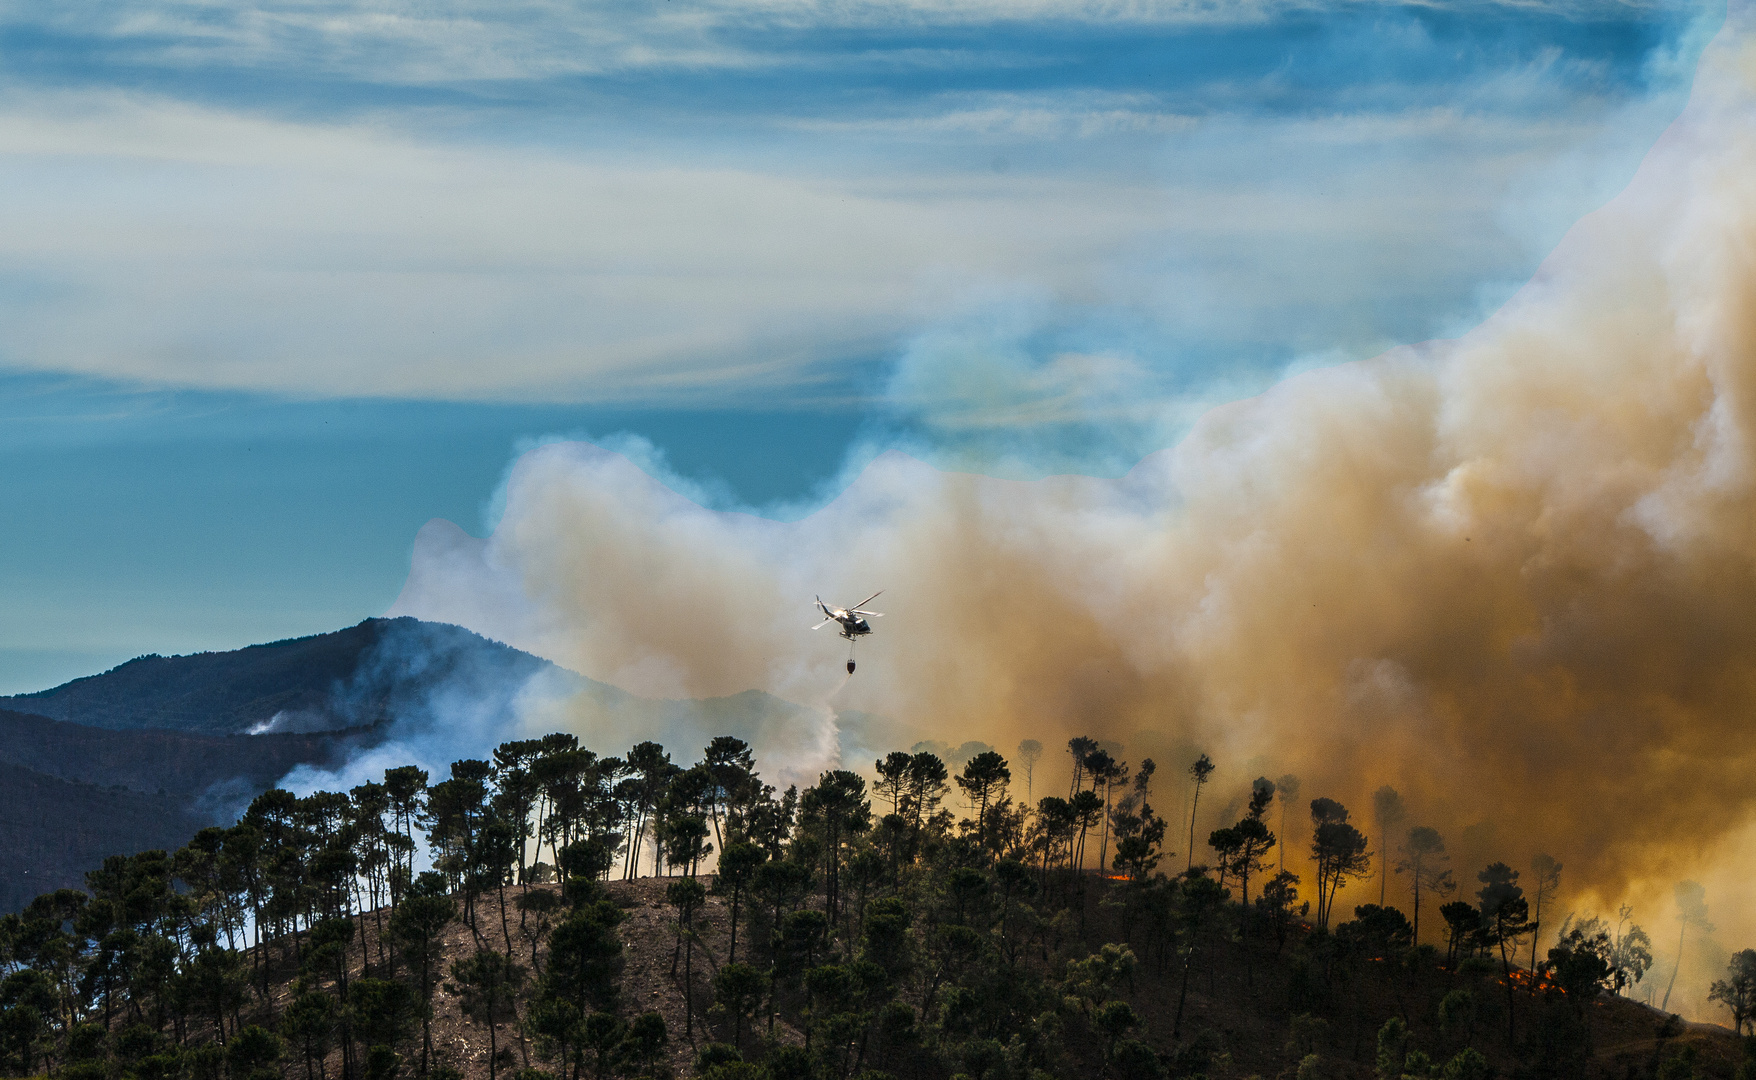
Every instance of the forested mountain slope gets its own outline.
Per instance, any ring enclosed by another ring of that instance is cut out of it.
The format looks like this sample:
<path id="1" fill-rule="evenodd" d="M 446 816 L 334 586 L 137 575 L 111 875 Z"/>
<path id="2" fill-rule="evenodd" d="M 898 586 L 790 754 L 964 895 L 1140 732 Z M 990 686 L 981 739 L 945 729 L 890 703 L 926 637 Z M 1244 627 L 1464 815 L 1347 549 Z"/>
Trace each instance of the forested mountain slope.
<path id="1" fill-rule="evenodd" d="M 217 653 L 139 658 L 107 672 L 33 694 L 0 699 L 0 762 L 12 766 L 0 779 L 9 831 L 0 850 L 0 911 L 10 911 L 45 888 L 76 887 L 103 856 L 179 844 L 194 826 L 232 823 L 246 804 L 301 764 L 333 769 L 361 750 L 395 739 L 431 740 L 457 756 L 486 755 L 495 741 L 517 728 L 528 699 L 566 700 L 583 723 L 677 739 L 713 729 L 771 745 L 785 743 L 784 733 L 817 725 L 816 713 L 757 690 L 705 701 L 640 698 L 454 626 L 404 619 L 371 619 L 337 632 Z M 870 719 L 852 713 L 842 718 L 843 730 L 857 730 Z M 101 800 L 81 794 L 81 783 L 104 790 Z"/>
<path id="2" fill-rule="evenodd" d="M 317 731 L 371 726 L 391 720 L 399 703 L 422 695 L 434 684 L 467 675 L 474 682 L 516 687 L 552 664 L 458 627 L 406 618 L 369 619 L 341 631 L 230 650 L 173 657 L 143 656 L 103 673 L 32 694 L 0 699 L 0 707 L 93 727 L 116 729 L 158 729 L 217 735 L 286 731 Z"/>
<path id="3" fill-rule="evenodd" d="M 224 735 L 348 732 L 352 745 L 364 745 L 394 724 L 401 736 L 448 725 L 451 712 L 468 712 L 472 729 L 490 732 L 488 745 L 460 747 L 460 753 L 485 753 L 492 741 L 514 730 L 530 697 L 573 701 L 581 718 L 665 738 L 695 738 L 705 731 L 723 732 L 761 743 L 766 732 L 815 729 L 817 713 L 757 689 L 713 699 L 644 699 L 456 626 L 403 618 L 371 620 L 331 633 L 215 653 L 139 657 L 106 672 L 35 693 L 0 698 L 0 708 L 94 728 L 124 731 L 172 731 L 200 735 Z M 863 734 L 872 718 L 850 712 L 838 718 L 843 729 Z"/>
<path id="4" fill-rule="evenodd" d="M 561 732 L 453 763 L 448 780 L 402 765 L 347 792 L 264 792 L 234 827 L 201 830 L 183 848 L 107 859 L 80 891 L 55 892 L 0 920 L 0 1073 L 72 1080 L 562 1080 L 696 1076 L 726 1080 L 1749 1080 L 1756 1060 L 1725 1028 L 1684 1023 L 1617 994 L 1651 969 L 1651 944 L 1637 929 L 1570 917 L 1537 938 L 1546 879 L 1493 862 L 1426 919 L 1427 942 L 1395 906 L 1337 904 L 1338 890 L 1373 874 L 1368 841 L 1334 799 L 1310 799 L 1309 859 L 1280 870 L 1272 807 L 1283 786 L 1258 780 L 1241 817 L 1209 834 L 1197 861 L 1167 850 L 1166 823 L 1151 810 L 1153 767 L 1131 770 L 1088 739 L 1075 739 L 1072 796 L 1017 805 L 1005 757 L 984 750 L 954 774 L 931 751 L 893 752 L 875 764 L 876 782 L 837 768 L 803 791 L 764 784 L 745 743 L 718 736 L 687 766 L 650 741 L 608 756 Z M 1741 1026 L 1756 1008 L 1756 951 L 1737 953 L 1712 995 Z M 1444 846 L 1423 845 L 1426 872 L 1441 870 Z"/>
<path id="5" fill-rule="evenodd" d="M 341 760 L 368 731 L 335 735 L 209 736 L 154 730 L 115 731 L 85 727 L 0 709 L 0 911 L 15 911 L 38 892 L 83 885 L 85 874 L 109 855 L 182 845 L 195 829 L 232 816 L 257 793 L 270 787 L 299 763 L 330 764 Z"/>
<path id="6" fill-rule="evenodd" d="M 64 780 L 0 761 L 0 912 L 16 911 L 36 895 L 54 889 L 82 886 L 85 872 L 97 866 L 106 855 L 152 848 L 177 848 L 209 820 L 181 797 Z"/>
<path id="7" fill-rule="evenodd" d="M 988 926 L 991 970 L 946 945 L 983 920 L 925 904 L 909 907 L 901 942 L 910 963 L 880 972 L 893 906 L 868 904 L 842 928 L 822 924 L 824 895 L 816 891 L 775 919 L 757 893 L 740 893 L 738 955 L 731 957 L 732 890 L 716 875 L 616 879 L 577 891 L 571 904 L 554 884 L 517 886 L 475 900 L 448 893 L 449 918 L 433 937 L 428 1074 L 441 1080 L 535 1080 L 705 1076 L 713 1080 L 1051 1080 L 1496 1080 L 1731 1080 L 1750 1058 L 1730 1030 L 1687 1022 L 1601 990 L 1576 1028 L 1565 992 L 1516 973 L 1514 1007 L 1520 1030 L 1507 1033 L 1504 982 L 1486 961 L 1458 965 L 1429 954 L 1398 965 L 1368 952 L 1336 956 L 1336 939 L 1299 922 L 1286 942 L 1226 940 L 1242 909 L 1219 910 L 1208 957 L 1197 956 L 1185 998 L 1181 965 L 1158 958 L 1145 928 L 1125 922 L 1126 883 L 1091 881 L 1084 932 L 1044 935 L 1038 918 L 1057 906 L 1041 893 L 1014 909 L 1027 931 Z M 359 913 L 347 948 L 352 978 L 390 974 L 421 991 L 413 962 L 393 974 L 393 909 Z M 366 1075 L 367 1047 L 343 1048 L 334 1034 L 309 1061 L 301 1028 L 283 1023 L 281 1075 L 290 1080 Z M 305 970 L 308 988 L 339 995 L 340 974 L 315 978 L 283 939 L 270 950 L 271 1000 L 283 1016 L 297 998 L 295 972 Z M 557 959 L 588 970 L 571 1048 L 560 1039 L 553 1012 Z M 997 1015 L 1034 995 L 1041 1006 L 1017 1041 L 991 1038 Z M 403 1022 L 402 1069 L 418 1077 L 423 1043 L 418 1014 Z M 487 1008 L 478 977 L 494 966 L 509 976 L 504 999 Z M 656 1048 L 639 1045 L 641 1026 L 665 1035 Z M 561 955 L 551 949 L 555 929 L 568 923 Z M 1007 938 L 1034 946 L 1005 959 Z M 1130 1059 L 1124 1042 L 1154 1051 Z"/>
<path id="8" fill-rule="evenodd" d="M 124 731 L 88 727 L 0 709 L 0 761 L 65 780 L 107 787 L 119 785 L 138 792 L 201 796 L 217 785 L 233 781 L 252 794 L 271 786 L 297 765 L 307 763 L 322 765 L 336 764 L 360 742 L 370 737 L 370 731 L 248 736 L 215 736 L 151 729 Z"/>

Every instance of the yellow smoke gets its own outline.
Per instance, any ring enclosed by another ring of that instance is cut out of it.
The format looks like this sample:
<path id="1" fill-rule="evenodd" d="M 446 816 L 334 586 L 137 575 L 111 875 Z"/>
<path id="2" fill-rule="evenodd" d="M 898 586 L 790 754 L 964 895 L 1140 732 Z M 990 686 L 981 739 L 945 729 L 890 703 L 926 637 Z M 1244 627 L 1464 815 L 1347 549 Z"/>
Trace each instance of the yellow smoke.
<path id="1" fill-rule="evenodd" d="M 1693 100 L 1621 197 L 1577 226 L 1524 291 L 1468 336 L 1292 378 L 1260 397 L 1215 410 L 1175 449 L 1150 457 L 1121 481 L 1069 478 L 1020 483 L 938 471 L 896 454 L 877 459 L 837 501 L 797 524 L 709 511 L 669 491 L 617 456 L 578 443 L 534 450 L 513 470 L 503 523 L 484 545 L 438 525 L 425 532 L 399 612 L 464 623 L 641 694 L 702 697 L 758 688 L 823 709 L 820 729 L 780 731 L 759 751 L 802 776 L 836 757 L 836 716 L 856 710 L 889 718 L 892 741 L 982 739 L 1006 751 L 1028 736 L 1049 746 L 1036 793 L 1065 784 L 1058 747 L 1073 733 L 1121 740 L 1128 756 L 1203 747 L 1228 769 L 1203 806 L 1223 807 L 1257 770 L 1299 774 L 1303 796 L 1340 798 L 1366 823 L 1373 788 L 1398 786 L 1416 823 L 1440 827 L 1470 893 L 1482 862 L 1549 852 L 1566 864 L 1562 907 L 1633 901 L 1659 946 L 1661 979 L 1674 958 L 1670 883 L 1688 876 L 1706 881 L 1720 937 L 1733 948 L 1756 944 L 1756 913 L 1736 907 L 1756 830 L 1756 105 L 1756 49 L 1733 25 L 1705 55 Z M 880 618 L 850 681 L 832 627 L 811 634 L 813 594 L 843 605 L 883 586 Z M 1183 798 L 1172 760 L 1160 775 L 1159 809 L 1176 824 Z M 1708 972 L 1686 969 L 1671 1008 L 1701 1002 Z"/>

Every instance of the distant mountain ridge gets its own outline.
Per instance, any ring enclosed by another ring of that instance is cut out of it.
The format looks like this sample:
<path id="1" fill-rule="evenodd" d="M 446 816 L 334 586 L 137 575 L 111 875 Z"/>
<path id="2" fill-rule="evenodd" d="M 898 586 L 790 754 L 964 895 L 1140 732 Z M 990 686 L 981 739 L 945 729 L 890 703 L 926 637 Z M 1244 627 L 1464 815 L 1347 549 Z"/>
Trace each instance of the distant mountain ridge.
<path id="1" fill-rule="evenodd" d="M 514 716 L 519 689 L 540 672 L 576 679 L 545 661 L 457 627 L 405 618 L 371 619 L 339 631 L 219 652 L 172 657 L 147 656 L 42 692 L 0 698 L 0 910 L 15 910 L 40 892 L 83 884 L 83 876 L 107 855 L 182 845 L 202 826 L 230 823 L 241 806 L 301 766 L 330 770 L 392 735 L 404 721 L 419 725 L 433 718 L 428 699 L 441 687 L 472 697 L 491 725 Z"/>
<path id="2" fill-rule="evenodd" d="M 170 657 L 147 656 L 41 692 L 0 698 L 0 911 L 14 910 L 42 891 L 83 884 L 83 875 L 108 855 L 181 844 L 206 824 L 228 824 L 249 800 L 303 766 L 320 772 L 342 770 L 361 752 L 393 742 L 434 748 L 426 762 L 437 770 L 458 757 L 486 757 L 500 741 L 523 736 L 527 707 L 561 705 L 553 724 L 610 737 L 660 741 L 686 762 L 714 735 L 732 735 L 792 759 L 861 745 L 875 718 L 800 706 L 756 689 L 714 699 L 647 699 L 596 681 L 463 628 L 405 617 L 369 619 L 339 631 L 219 652 Z"/>
<path id="3" fill-rule="evenodd" d="M 467 665 L 491 669 L 494 678 L 522 681 L 553 664 L 453 625 L 423 622 L 407 616 L 394 619 L 372 618 L 340 631 L 250 646 L 237 650 L 168 657 L 148 654 L 98 674 L 35 693 L 0 698 L 0 707 L 91 727 L 119 730 L 155 729 L 215 735 L 326 731 L 379 725 L 393 718 L 398 701 Z"/>

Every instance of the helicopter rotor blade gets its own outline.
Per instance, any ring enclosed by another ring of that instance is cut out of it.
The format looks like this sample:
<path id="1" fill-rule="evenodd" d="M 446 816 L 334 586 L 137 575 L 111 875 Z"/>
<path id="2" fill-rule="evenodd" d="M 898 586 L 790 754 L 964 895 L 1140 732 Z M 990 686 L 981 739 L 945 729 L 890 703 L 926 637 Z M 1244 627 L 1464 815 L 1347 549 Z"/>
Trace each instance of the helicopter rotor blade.
<path id="1" fill-rule="evenodd" d="M 882 594 L 884 590 L 882 589 L 863 600 L 851 610 L 856 610 L 859 608 L 863 608 L 864 604 L 868 603 L 873 599 Z"/>
<path id="2" fill-rule="evenodd" d="M 819 629 L 835 620 L 831 619 L 827 619 L 809 628 L 814 631 Z"/>
<path id="3" fill-rule="evenodd" d="M 884 613 L 859 609 L 853 609 L 849 614 L 871 617 L 883 617 Z"/>

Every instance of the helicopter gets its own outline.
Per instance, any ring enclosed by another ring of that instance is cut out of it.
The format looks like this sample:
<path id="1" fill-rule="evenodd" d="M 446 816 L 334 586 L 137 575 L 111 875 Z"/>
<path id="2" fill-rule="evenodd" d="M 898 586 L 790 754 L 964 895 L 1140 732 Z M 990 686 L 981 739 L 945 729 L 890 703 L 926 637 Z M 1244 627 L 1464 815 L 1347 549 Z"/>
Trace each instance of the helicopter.
<path id="1" fill-rule="evenodd" d="M 859 637 L 872 633 L 872 628 L 867 620 L 871 617 L 881 617 L 884 613 L 865 610 L 864 605 L 881 595 L 884 590 L 879 590 L 856 605 L 846 608 L 832 608 L 824 603 L 819 595 L 816 599 L 816 605 L 826 619 L 810 628 L 815 631 L 832 622 L 840 624 L 840 636 L 850 641 L 850 650 L 846 668 L 850 677 L 855 670 L 854 645 Z"/>

